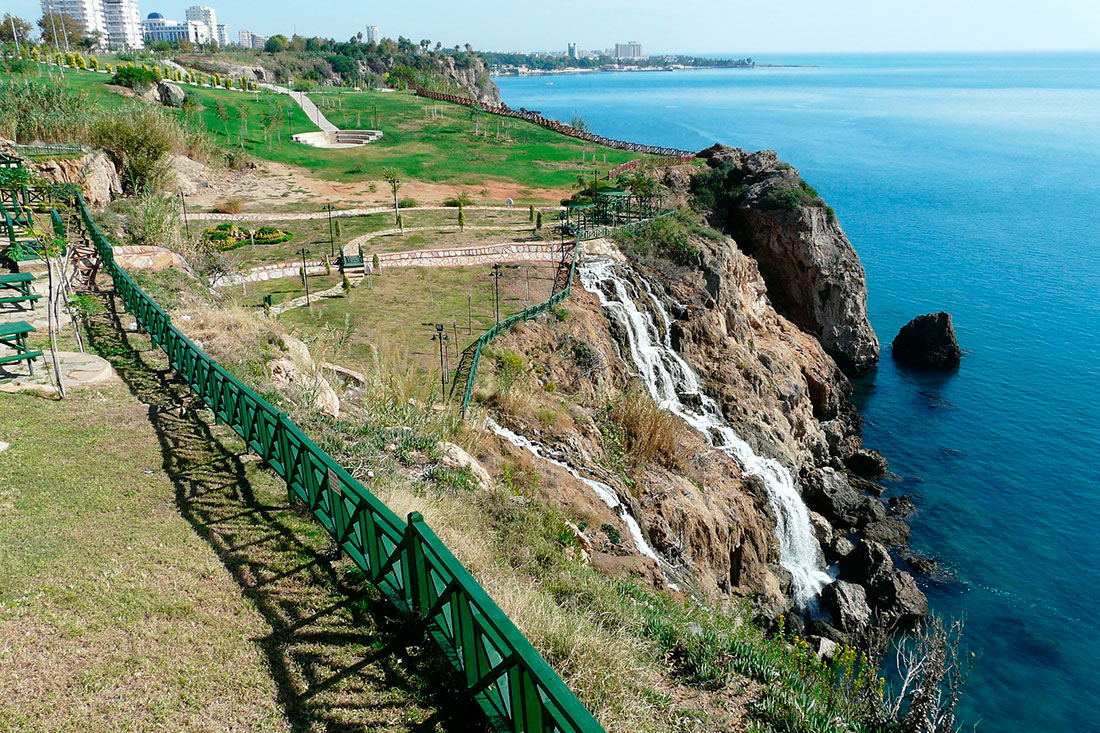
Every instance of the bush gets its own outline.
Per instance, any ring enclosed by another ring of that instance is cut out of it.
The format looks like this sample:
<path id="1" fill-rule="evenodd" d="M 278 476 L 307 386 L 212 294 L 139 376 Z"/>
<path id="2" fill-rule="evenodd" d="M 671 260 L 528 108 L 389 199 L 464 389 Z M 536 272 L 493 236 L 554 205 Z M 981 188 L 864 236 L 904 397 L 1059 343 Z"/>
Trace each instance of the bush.
<path id="1" fill-rule="evenodd" d="M 153 71 L 143 68 L 124 67 L 126 68 L 119 68 L 111 78 L 109 83 L 140 91 L 145 91 L 157 82 L 158 80 Z"/>
<path id="2" fill-rule="evenodd" d="M 399 200 L 399 208 L 415 208 L 418 204 L 416 200 L 410 197 L 404 197 Z"/>
<path id="3" fill-rule="evenodd" d="M 119 165 L 119 170 L 124 190 L 130 193 L 159 190 L 169 182 L 172 175 L 167 156 L 178 139 L 180 130 L 178 121 L 170 118 L 162 111 L 154 107 L 140 106 L 129 108 L 124 112 L 99 119 L 93 126 L 91 133 L 91 144 L 106 149 Z"/>
<path id="4" fill-rule="evenodd" d="M 692 224 L 682 216 L 670 216 L 656 219 L 643 226 L 617 233 L 614 238 L 628 255 L 642 259 L 653 257 L 668 260 L 681 267 L 689 267 L 698 266 L 702 252 L 690 242 L 690 235 L 700 233 L 693 230 Z"/>
<path id="5" fill-rule="evenodd" d="M 683 468 L 687 463 L 683 437 L 688 428 L 680 418 L 658 406 L 647 392 L 635 384 L 618 396 L 606 409 L 607 418 L 620 429 L 620 433 L 625 439 L 624 452 L 637 466 L 653 461 L 670 468 Z"/>
<path id="6" fill-rule="evenodd" d="M 520 354 L 510 351 L 504 351 L 496 357 L 497 375 L 497 388 L 499 393 L 506 395 L 525 372 L 524 358 Z"/>
<path id="7" fill-rule="evenodd" d="M 448 198 L 443 201 L 443 205 L 449 207 L 461 207 L 470 206 L 475 203 L 473 198 L 468 192 L 462 192 L 457 196 Z"/>

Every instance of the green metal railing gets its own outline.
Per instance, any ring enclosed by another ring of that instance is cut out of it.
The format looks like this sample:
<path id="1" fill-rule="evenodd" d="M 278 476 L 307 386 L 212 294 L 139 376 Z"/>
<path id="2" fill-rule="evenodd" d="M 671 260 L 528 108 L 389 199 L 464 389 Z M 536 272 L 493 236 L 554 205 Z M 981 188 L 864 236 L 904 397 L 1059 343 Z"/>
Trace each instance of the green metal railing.
<path id="1" fill-rule="evenodd" d="M 74 155 L 83 155 L 85 151 L 82 146 L 74 144 L 54 144 L 50 145 L 15 145 L 15 151 L 21 155 L 32 158 Z"/>
<path id="2" fill-rule="evenodd" d="M 219 366 L 171 323 L 169 315 L 134 283 L 115 261 L 111 244 L 95 224 L 79 192 L 70 189 L 70 202 L 75 206 L 122 303 L 199 398 L 287 483 L 289 500 L 304 502 L 341 548 L 400 611 L 420 618 L 497 730 L 519 733 L 603 733 L 599 724 L 419 515 L 413 512 L 403 521 L 312 441 L 289 418 Z"/>

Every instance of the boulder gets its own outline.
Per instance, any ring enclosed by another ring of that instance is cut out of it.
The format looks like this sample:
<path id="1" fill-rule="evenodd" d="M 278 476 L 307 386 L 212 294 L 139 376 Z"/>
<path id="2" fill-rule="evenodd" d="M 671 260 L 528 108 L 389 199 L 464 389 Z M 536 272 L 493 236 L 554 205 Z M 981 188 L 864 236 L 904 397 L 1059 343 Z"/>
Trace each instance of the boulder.
<path id="1" fill-rule="evenodd" d="M 905 626 L 920 620 L 928 613 L 928 599 L 919 588 L 913 576 L 906 572 L 896 570 L 881 575 L 869 586 L 868 593 L 871 603 L 882 617 L 891 623 Z"/>
<path id="2" fill-rule="evenodd" d="M 916 512 L 916 507 L 909 495 L 901 495 L 899 496 L 893 496 L 889 498 L 888 503 L 889 512 L 892 516 L 901 517 L 908 517 Z"/>
<path id="3" fill-rule="evenodd" d="M 175 84 L 164 81 L 159 81 L 156 86 L 156 93 L 158 101 L 163 105 L 176 108 L 182 107 L 186 98 L 186 94 L 182 88 Z"/>
<path id="4" fill-rule="evenodd" d="M 811 650 L 817 657 L 823 661 L 828 662 L 832 661 L 839 647 L 836 641 L 822 636 L 809 636 L 807 639 Z"/>
<path id="5" fill-rule="evenodd" d="M 832 527 L 827 519 L 817 512 L 811 511 L 809 513 L 811 526 L 815 537 L 822 547 L 828 546 L 832 542 L 833 532 Z"/>
<path id="6" fill-rule="evenodd" d="M 838 558 L 843 558 L 850 554 L 854 549 L 854 543 L 842 534 L 841 536 L 836 537 L 831 547 L 832 555 Z"/>
<path id="7" fill-rule="evenodd" d="M 887 550 L 879 543 L 866 539 L 858 543 L 855 549 L 839 561 L 840 576 L 852 582 L 864 585 L 869 585 L 882 575 L 889 574 L 893 569 L 893 562 Z"/>
<path id="8" fill-rule="evenodd" d="M 832 468 L 824 467 L 811 472 L 804 483 L 805 500 L 810 508 L 822 515 L 835 526 L 848 528 L 859 527 L 885 518 L 885 507 L 876 499 L 861 494 L 852 487 L 845 475 Z"/>
<path id="9" fill-rule="evenodd" d="M 889 462 L 882 454 L 875 450 L 860 448 L 845 460 L 845 465 L 853 472 L 861 476 L 876 477 L 884 475 L 888 470 Z"/>
<path id="10" fill-rule="evenodd" d="M 444 468 L 460 470 L 465 468 L 469 468 L 471 475 L 481 484 L 482 488 L 491 488 L 493 483 L 490 475 L 483 465 L 458 445 L 443 440 L 436 444 L 440 454 L 440 463 Z"/>
<path id="11" fill-rule="evenodd" d="M 958 343 L 951 316 L 946 311 L 916 317 L 900 330 L 892 344 L 892 351 L 894 359 L 901 363 L 913 366 L 929 368 L 950 368 L 958 366 L 961 360 L 962 351 Z"/>
<path id="12" fill-rule="evenodd" d="M 894 518 L 886 518 L 867 525 L 863 530 L 864 539 L 876 542 L 888 547 L 904 546 L 908 539 L 910 528 L 906 523 Z"/>
<path id="13" fill-rule="evenodd" d="M 828 612 L 839 630 L 846 633 L 856 633 L 867 627 L 871 623 L 872 613 L 868 603 L 865 589 L 858 585 L 841 580 L 837 580 L 825 587 L 821 595 L 821 607 Z"/>
<path id="14" fill-rule="evenodd" d="M 840 644 L 847 644 L 849 640 L 848 636 L 822 618 L 815 618 L 807 621 L 806 626 L 807 634 L 827 639 Z"/>
<path id="15" fill-rule="evenodd" d="M 914 553 L 905 556 L 905 560 L 911 569 L 918 573 L 925 575 L 932 575 L 938 568 L 938 564 L 934 559 Z"/>

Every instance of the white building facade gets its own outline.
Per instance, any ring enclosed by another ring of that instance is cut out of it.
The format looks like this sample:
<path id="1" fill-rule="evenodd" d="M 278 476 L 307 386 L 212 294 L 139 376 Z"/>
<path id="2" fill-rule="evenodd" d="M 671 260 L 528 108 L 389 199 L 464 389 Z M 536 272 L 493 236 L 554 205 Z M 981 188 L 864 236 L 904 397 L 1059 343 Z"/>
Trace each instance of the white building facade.
<path id="1" fill-rule="evenodd" d="M 218 37 L 216 14 L 215 10 L 208 6 L 190 6 L 185 11 L 185 20 L 189 22 L 196 22 L 203 26 L 205 30 L 203 43 L 211 41 L 216 41 Z"/>
<path id="2" fill-rule="evenodd" d="M 228 32 L 226 24 L 219 24 L 215 27 L 217 32 L 216 37 L 218 45 L 223 48 L 228 45 Z"/>
<path id="3" fill-rule="evenodd" d="M 195 21 L 181 21 L 166 19 L 159 13 L 151 13 L 142 23 L 143 36 L 146 43 L 154 43 L 158 42 L 175 43 L 185 40 L 196 44 L 203 43 L 209 40 L 207 27 L 202 23 Z"/>
<path id="4" fill-rule="evenodd" d="M 42 16 L 48 19 L 59 14 L 64 14 L 74 19 L 82 25 L 86 35 L 100 34 L 101 43 L 106 43 L 108 34 L 104 13 L 103 0 L 41 0 Z"/>
<path id="5" fill-rule="evenodd" d="M 378 43 L 381 39 L 379 26 L 375 25 L 369 25 L 365 27 L 367 32 L 366 36 L 367 42 L 371 42 Z"/>
<path id="6" fill-rule="evenodd" d="M 138 8 L 137 0 L 102 0 L 105 25 L 107 29 L 106 46 L 115 49 L 144 49 L 143 32 Z"/>

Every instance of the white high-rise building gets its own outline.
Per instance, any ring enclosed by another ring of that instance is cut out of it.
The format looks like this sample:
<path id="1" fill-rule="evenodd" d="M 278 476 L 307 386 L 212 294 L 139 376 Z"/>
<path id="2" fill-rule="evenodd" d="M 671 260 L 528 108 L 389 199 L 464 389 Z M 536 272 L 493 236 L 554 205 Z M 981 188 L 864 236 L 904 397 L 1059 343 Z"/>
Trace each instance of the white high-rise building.
<path id="1" fill-rule="evenodd" d="M 367 37 L 367 42 L 372 42 L 377 43 L 381 40 L 379 26 L 375 25 L 366 25 Z"/>
<path id="2" fill-rule="evenodd" d="M 52 15 L 63 14 L 72 18 L 82 25 L 86 35 L 100 34 L 101 44 L 106 44 L 108 37 L 108 30 L 105 20 L 103 4 L 103 0 L 41 0 L 42 15 L 47 18 Z M 47 35 L 47 41 L 52 40 Z"/>
<path id="3" fill-rule="evenodd" d="M 102 0 L 105 25 L 107 29 L 106 45 L 114 49 L 139 49 L 144 48 L 143 31 L 138 10 L 137 0 Z"/>
<path id="4" fill-rule="evenodd" d="M 228 35 L 227 26 L 224 24 L 219 24 L 216 26 L 217 32 L 216 39 L 219 47 L 223 48 L 228 45 Z"/>
<path id="5" fill-rule="evenodd" d="M 216 13 L 214 9 L 208 6 L 190 6 L 185 11 L 185 20 L 199 23 L 205 26 L 206 31 L 202 42 L 206 42 L 217 40 L 218 36 L 217 28 Z"/>
<path id="6" fill-rule="evenodd" d="M 184 40 L 197 44 L 210 40 L 207 36 L 208 28 L 203 24 L 196 21 L 181 21 L 166 19 L 159 13 L 154 12 L 149 14 L 147 18 L 142 21 L 142 29 L 145 42 L 152 43 L 156 42 L 177 43 Z"/>

